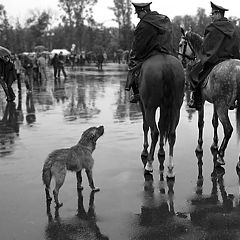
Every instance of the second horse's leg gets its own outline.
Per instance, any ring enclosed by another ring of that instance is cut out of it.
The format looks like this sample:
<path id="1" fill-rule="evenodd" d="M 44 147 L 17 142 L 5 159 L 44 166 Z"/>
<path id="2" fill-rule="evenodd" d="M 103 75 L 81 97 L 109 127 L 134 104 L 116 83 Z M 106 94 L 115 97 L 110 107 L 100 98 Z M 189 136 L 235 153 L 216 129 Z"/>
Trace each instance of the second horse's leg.
<path id="1" fill-rule="evenodd" d="M 211 150 L 214 151 L 218 150 L 218 135 L 217 131 L 218 127 L 218 117 L 215 106 L 214 108 L 214 111 L 212 121 L 212 123 L 214 130 L 213 144 L 211 146 Z"/>
<path id="2" fill-rule="evenodd" d="M 203 135 L 204 119 L 204 104 L 202 104 L 202 106 L 200 110 L 198 112 L 198 128 L 199 130 L 198 143 L 197 147 L 195 151 L 196 153 L 200 153 L 203 152 L 202 146 L 203 144 Z"/>
<path id="3" fill-rule="evenodd" d="M 228 109 L 225 105 L 224 107 L 219 107 L 217 108 L 217 112 L 219 119 L 223 126 L 224 132 L 224 137 L 220 147 L 218 151 L 217 163 L 220 165 L 224 165 L 225 163 L 223 157 L 224 159 L 225 150 L 227 146 L 229 140 L 233 131 L 233 128 L 229 119 L 228 114 Z"/>

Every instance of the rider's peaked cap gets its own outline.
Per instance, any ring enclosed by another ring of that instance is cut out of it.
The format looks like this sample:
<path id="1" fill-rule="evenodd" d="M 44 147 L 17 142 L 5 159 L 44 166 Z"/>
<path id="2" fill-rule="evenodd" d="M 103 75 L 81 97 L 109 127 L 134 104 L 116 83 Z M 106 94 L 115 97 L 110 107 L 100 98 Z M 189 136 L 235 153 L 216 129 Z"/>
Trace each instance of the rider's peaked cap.
<path id="1" fill-rule="evenodd" d="M 228 11 L 228 9 L 226 9 L 220 6 L 215 4 L 212 2 L 210 2 L 211 4 L 212 11 L 217 11 L 225 13 L 223 12 Z"/>
<path id="2" fill-rule="evenodd" d="M 153 2 L 143 3 L 133 3 L 132 1 L 132 3 L 135 8 L 135 13 L 137 13 L 141 11 L 145 11 L 144 10 L 150 11 L 150 4 Z"/>

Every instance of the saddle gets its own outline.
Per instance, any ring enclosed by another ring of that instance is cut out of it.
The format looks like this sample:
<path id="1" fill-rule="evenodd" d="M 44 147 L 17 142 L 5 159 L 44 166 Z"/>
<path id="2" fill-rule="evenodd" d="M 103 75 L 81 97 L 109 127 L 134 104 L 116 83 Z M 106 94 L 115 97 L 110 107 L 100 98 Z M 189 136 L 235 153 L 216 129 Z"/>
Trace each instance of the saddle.
<path id="1" fill-rule="evenodd" d="M 163 54 L 170 54 L 169 52 L 163 49 L 159 50 L 154 50 L 147 55 L 147 57 L 142 60 L 136 61 L 138 60 L 132 59 L 130 59 L 130 61 L 128 65 L 128 74 L 126 83 L 125 88 L 126 91 L 129 91 L 132 85 L 135 84 L 136 87 L 138 87 L 138 80 L 137 82 L 140 73 L 141 67 L 144 62 L 145 61 L 149 58 L 156 55 Z"/>
<path id="2" fill-rule="evenodd" d="M 208 79 L 207 77 L 214 67 L 216 65 L 201 65 L 203 64 L 199 61 L 197 61 L 190 65 L 188 65 L 189 76 L 191 85 L 193 89 L 196 89 L 197 87 L 202 88 L 204 88 L 206 85 L 208 81 Z"/>

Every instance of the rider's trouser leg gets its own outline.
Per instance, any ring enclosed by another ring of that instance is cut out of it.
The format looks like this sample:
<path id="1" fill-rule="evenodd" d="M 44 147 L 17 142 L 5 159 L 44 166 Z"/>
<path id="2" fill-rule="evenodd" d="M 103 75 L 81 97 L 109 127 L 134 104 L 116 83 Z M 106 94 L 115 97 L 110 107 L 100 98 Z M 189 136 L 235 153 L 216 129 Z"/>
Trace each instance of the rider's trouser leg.
<path id="1" fill-rule="evenodd" d="M 133 72 L 131 71 L 129 71 L 127 76 L 127 80 L 125 85 L 125 89 L 126 91 L 130 91 L 131 88 L 134 81 L 133 78 Z"/>

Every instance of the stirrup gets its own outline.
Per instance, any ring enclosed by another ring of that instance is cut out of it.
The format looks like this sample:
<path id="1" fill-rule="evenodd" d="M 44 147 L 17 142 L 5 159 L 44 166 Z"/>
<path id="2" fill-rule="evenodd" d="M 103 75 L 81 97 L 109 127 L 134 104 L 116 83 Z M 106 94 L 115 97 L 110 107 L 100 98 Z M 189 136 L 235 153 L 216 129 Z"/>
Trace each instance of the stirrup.
<path id="1" fill-rule="evenodd" d="M 188 107 L 191 108 L 198 110 L 200 110 L 202 106 L 202 104 L 197 104 L 192 98 L 188 103 Z"/>

